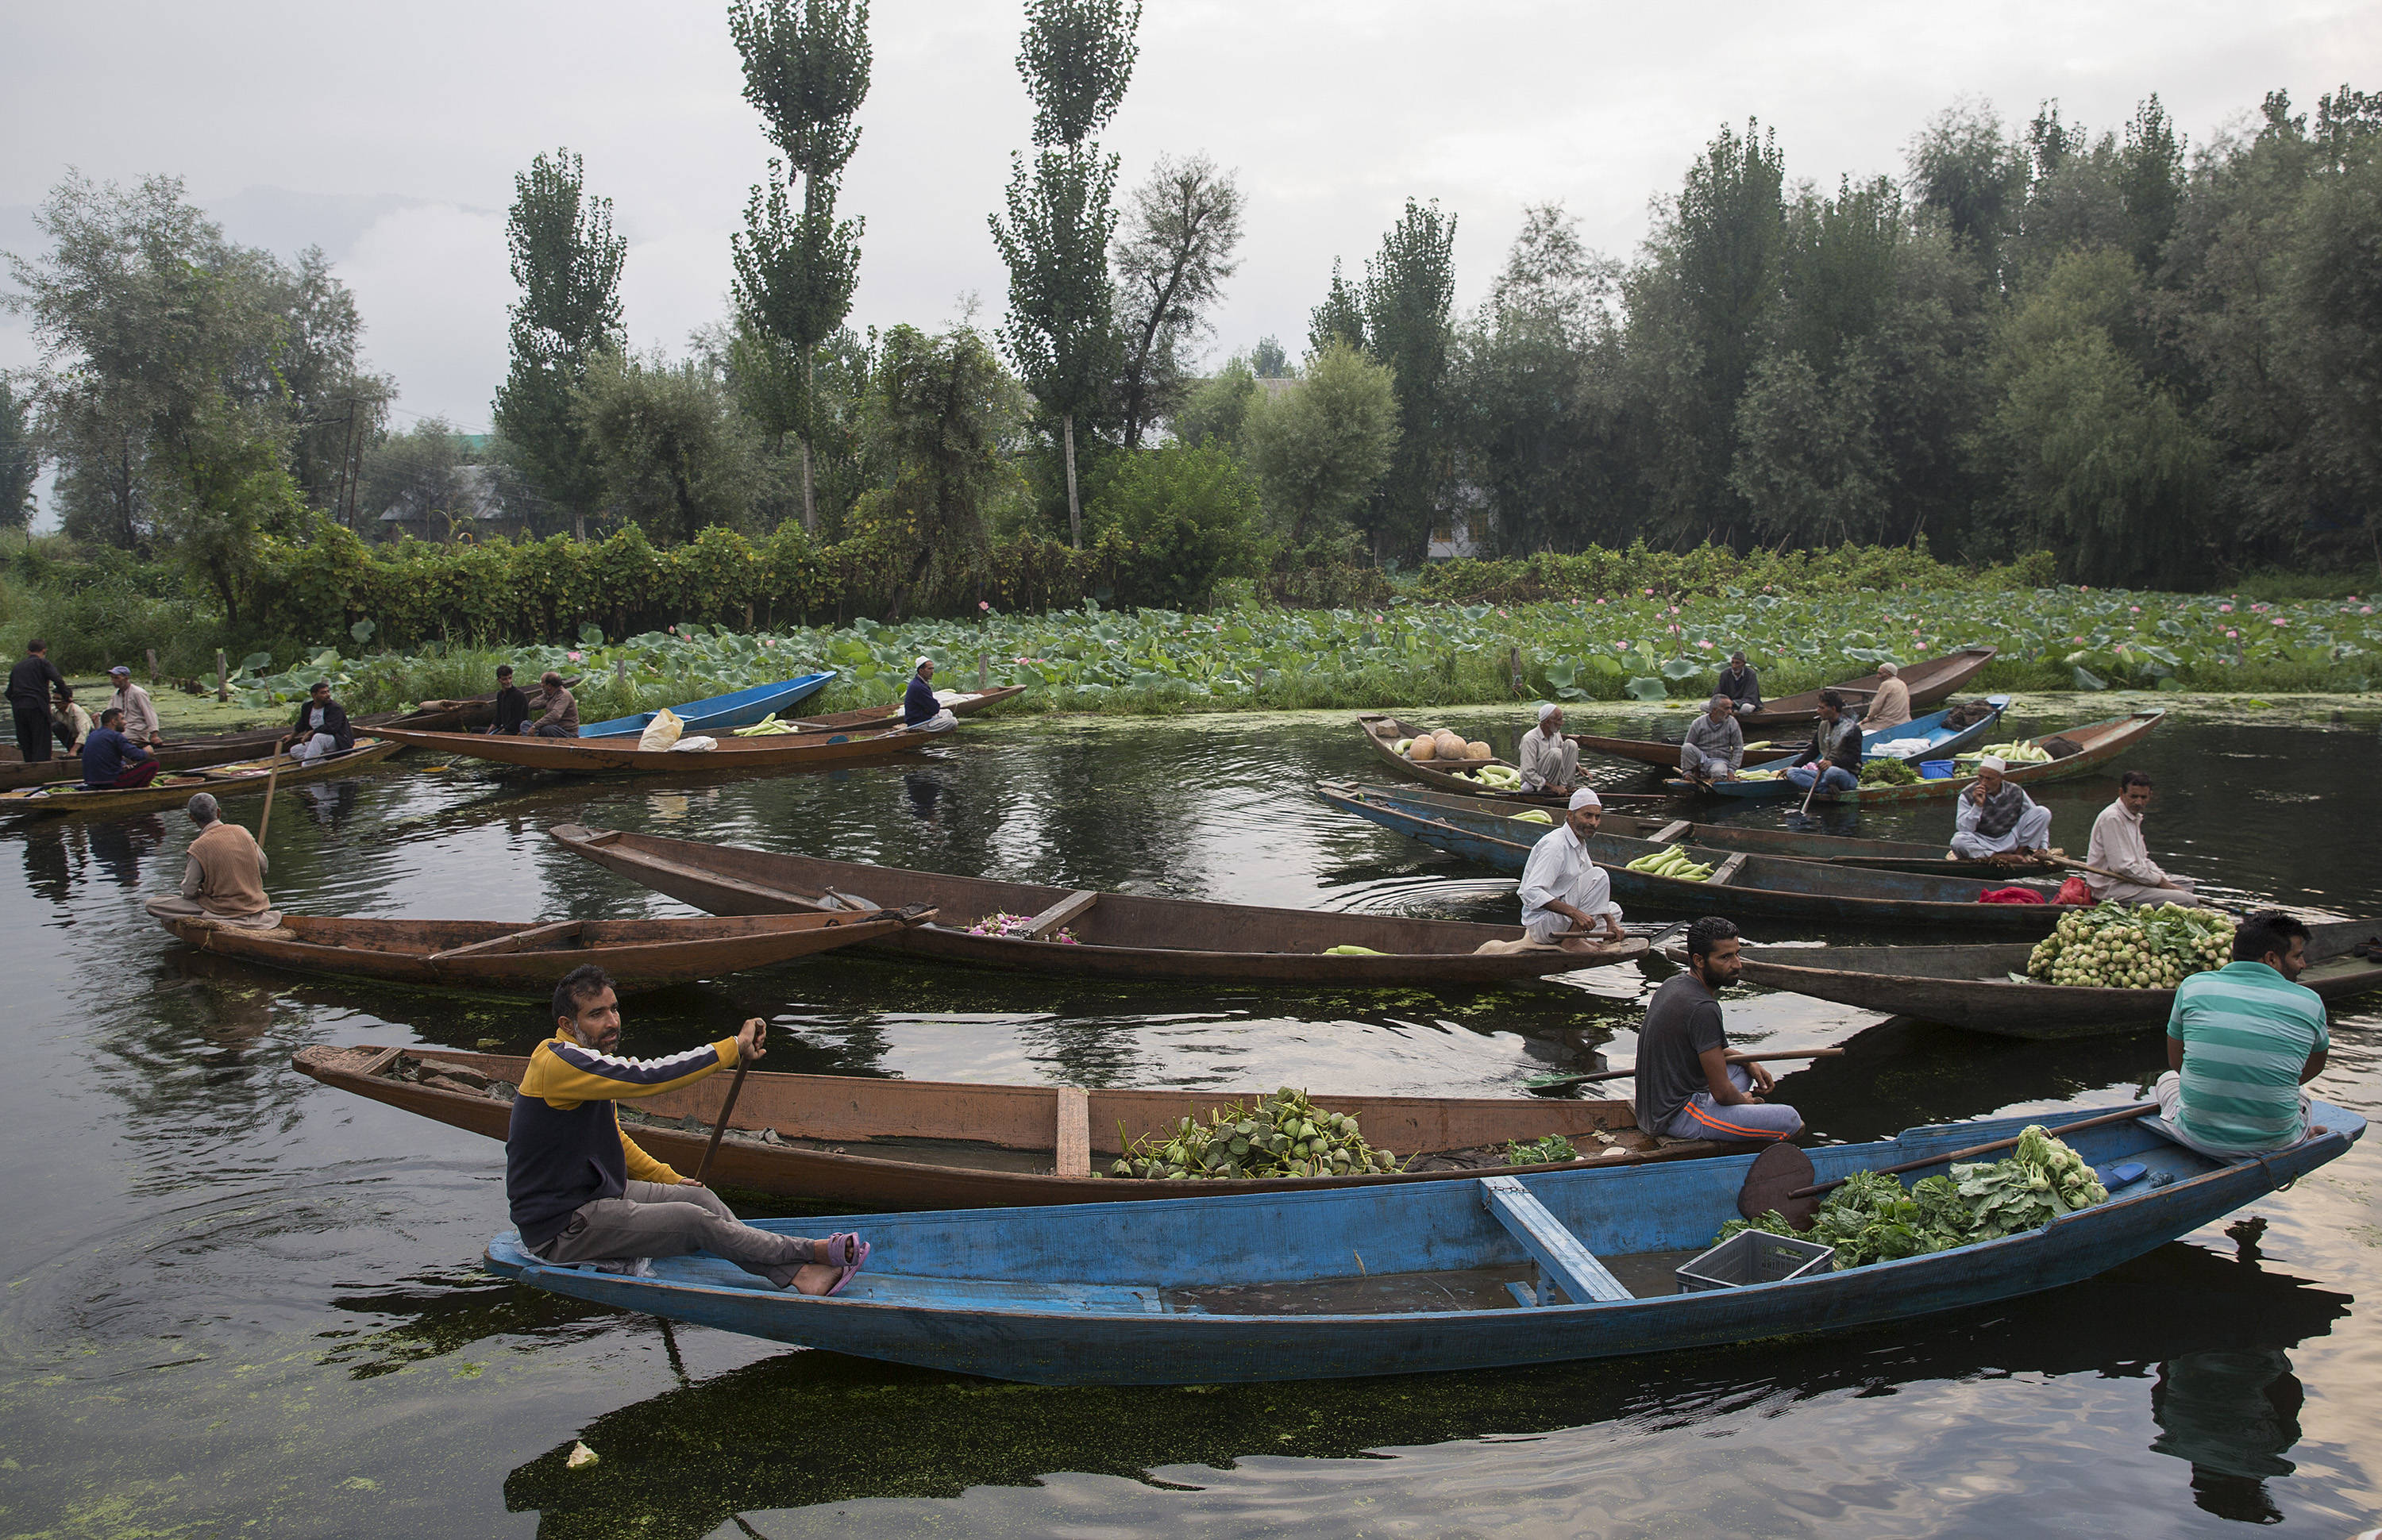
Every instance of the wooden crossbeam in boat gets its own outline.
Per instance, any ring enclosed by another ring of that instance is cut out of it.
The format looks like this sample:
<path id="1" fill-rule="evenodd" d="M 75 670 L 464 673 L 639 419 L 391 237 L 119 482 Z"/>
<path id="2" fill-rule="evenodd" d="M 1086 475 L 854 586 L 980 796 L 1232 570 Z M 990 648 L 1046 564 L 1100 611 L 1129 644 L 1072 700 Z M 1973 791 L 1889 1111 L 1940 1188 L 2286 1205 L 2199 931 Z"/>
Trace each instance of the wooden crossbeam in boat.
<path id="1" fill-rule="evenodd" d="M 1726 858 L 1707 882 L 1707 886 L 1719 886 L 1728 882 L 1748 859 L 1748 852 L 1738 852 Z"/>
<path id="2" fill-rule="evenodd" d="M 1061 1177 L 1087 1177 L 1091 1176 L 1088 1091 L 1081 1087 L 1062 1086 L 1057 1088 L 1055 1157 L 1054 1174 Z"/>
<path id="3" fill-rule="evenodd" d="M 1578 1303 L 1624 1302 L 1635 1297 L 1515 1176 L 1496 1176 L 1479 1179 L 1483 1204 L 1517 1241 L 1536 1263 L 1572 1301 Z"/>
<path id="4" fill-rule="evenodd" d="M 1091 909 L 1102 895 L 1097 890 L 1078 890 L 1038 914 L 1022 935 L 1028 939 L 1044 939 Z"/>
<path id="5" fill-rule="evenodd" d="M 1683 819 L 1670 823 L 1648 837 L 1655 843 L 1667 843 L 1681 837 L 1693 826 L 1691 821 Z"/>
<path id="6" fill-rule="evenodd" d="M 431 953 L 425 960 L 436 963 L 476 954 L 506 952 L 527 949 L 533 945 L 575 936 L 585 922 L 571 920 L 541 924 L 468 945 Z"/>

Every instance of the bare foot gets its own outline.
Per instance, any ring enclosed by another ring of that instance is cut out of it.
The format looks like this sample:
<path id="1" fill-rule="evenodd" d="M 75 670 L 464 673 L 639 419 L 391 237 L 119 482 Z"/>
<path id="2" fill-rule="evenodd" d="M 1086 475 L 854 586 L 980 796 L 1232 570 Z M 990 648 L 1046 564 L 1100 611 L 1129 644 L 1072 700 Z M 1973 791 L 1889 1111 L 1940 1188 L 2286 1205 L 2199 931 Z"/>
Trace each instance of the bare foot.
<path id="1" fill-rule="evenodd" d="M 812 1296 L 824 1296 L 841 1275 L 841 1268 L 822 1264 L 807 1264 L 795 1270 L 792 1285 L 794 1291 Z"/>

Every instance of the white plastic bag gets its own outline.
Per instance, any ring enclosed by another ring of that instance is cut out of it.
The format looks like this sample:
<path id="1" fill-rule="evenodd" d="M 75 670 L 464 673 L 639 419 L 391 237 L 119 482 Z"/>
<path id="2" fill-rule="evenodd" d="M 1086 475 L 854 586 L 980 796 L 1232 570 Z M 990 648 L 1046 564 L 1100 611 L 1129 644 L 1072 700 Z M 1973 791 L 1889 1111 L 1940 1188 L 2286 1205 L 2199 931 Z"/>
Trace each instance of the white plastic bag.
<path id="1" fill-rule="evenodd" d="M 640 736 L 638 746 L 641 751 L 659 751 L 671 749 L 678 744 L 684 730 L 683 721 L 668 708 L 662 708 Z"/>
<path id="2" fill-rule="evenodd" d="M 681 739 L 670 746 L 673 752 L 702 752 L 713 751 L 718 747 L 718 741 L 715 738 L 705 736 L 695 736 Z"/>

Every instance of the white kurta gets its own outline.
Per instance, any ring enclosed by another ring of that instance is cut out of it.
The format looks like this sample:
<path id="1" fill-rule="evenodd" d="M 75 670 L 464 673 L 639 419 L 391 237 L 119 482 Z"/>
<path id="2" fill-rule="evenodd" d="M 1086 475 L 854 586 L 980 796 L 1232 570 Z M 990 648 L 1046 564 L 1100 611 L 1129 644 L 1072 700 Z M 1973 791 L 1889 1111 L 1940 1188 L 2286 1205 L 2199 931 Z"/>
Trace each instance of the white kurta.
<path id="1" fill-rule="evenodd" d="M 1617 924 L 1624 911 L 1612 898 L 1610 878 L 1592 860 L 1589 850 L 1566 823 L 1558 825 L 1534 844 L 1521 879 L 1522 924 L 1535 941 L 1553 941 L 1573 929 L 1572 918 L 1548 907 L 1557 901 L 1567 903 L 1591 916 L 1610 915 Z"/>
<path id="2" fill-rule="evenodd" d="M 2046 848 L 2052 818 L 2051 811 L 2025 798 L 2026 807 L 2012 828 L 1999 837 L 1988 837 L 1978 832 L 1981 809 L 1964 790 L 1958 799 L 1955 834 L 1949 845 L 1956 853 L 1970 859 L 1980 859 L 2025 848 Z"/>
<path id="3" fill-rule="evenodd" d="M 1559 733 L 1552 737 L 1535 726 L 1520 737 L 1516 755 L 1518 771 L 1523 787 L 1536 791 L 1550 785 L 1568 788 L 1576 779 L 1579 747 Z"/>
<path id="4" fill-rule="evenodd" d="M 2136 903 L 2194 902 L 2193 883 L 2171 877 L 2150 858 L 2143 832 L 2143 820 L 2118 801 L 2105 808 L 2094 822 L 2086 860 L 2088 865 L 2117 874 L 2115 878 L 2090 874 L 2086 879 L 2096 900 Z"/>

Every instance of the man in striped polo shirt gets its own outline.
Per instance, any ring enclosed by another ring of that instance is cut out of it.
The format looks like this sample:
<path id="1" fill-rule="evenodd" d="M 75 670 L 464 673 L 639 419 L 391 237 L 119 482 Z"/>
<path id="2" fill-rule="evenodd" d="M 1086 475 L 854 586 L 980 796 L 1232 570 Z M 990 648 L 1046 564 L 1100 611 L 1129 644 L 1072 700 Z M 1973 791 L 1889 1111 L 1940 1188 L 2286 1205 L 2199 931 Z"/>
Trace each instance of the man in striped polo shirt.
<path id="1" fill-rule="evenodd" d="M 2155 1088 L 2162 1118 L 2183 1143 L 2218 1158 L 2254 1155 L 2291 1145 L 2306 1136 L 2307 1098 L 2300 1087 L 2324 1070 L 2330 1040 L 2322 997 L 2294 982 L 2307 965 L 2308 930 L 2302 923 L 2280 911 L 2250 913 L 2237 926 L 2229 966 L 2189 976 L 2177 990 L 2167 1032 L 2168 1069 Z"/>

